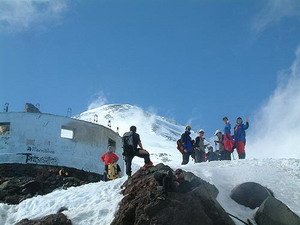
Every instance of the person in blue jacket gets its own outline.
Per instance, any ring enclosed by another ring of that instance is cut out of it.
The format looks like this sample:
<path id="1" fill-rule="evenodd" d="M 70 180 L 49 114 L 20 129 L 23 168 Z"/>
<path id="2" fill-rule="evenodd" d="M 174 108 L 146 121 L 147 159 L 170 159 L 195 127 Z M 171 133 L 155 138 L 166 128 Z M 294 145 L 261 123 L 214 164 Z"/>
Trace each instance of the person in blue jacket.
<path id="1" fill-rule="evenodd" d="M 185 128 L 185 134 L 184 132 L 181 136 L 181 142 L 183 146 L 183 153 L 182 151 L 183 158 L 182 165 L 188 164 L 189 160 L 189 156 L 193 154 L 193 144 L 192 140 L 190 136 L 191 132 L 191 126 L 189 125 L 188 124 Z"/>
<path id="2" fill-rule="evenodd" d="M 230 134 L 231 136 L 231 125 L 229 119 L 226 117 L 223 118 L 223 119 L 225 126 L 224 128 L 224 132 L 222 133 L 226 134 Z"/>
<path id="3" fill-rule="evenodd" d="M 234 136 L 235 144 L 239 158 L 240 159 L 245 159 L 246 154 L 245 153 L 246 135 L 246 134 L 245 130 L 249 128 L 249 118 L 246 119 L 246 124 L 243 124 L 243 121 L 241 117 L 238 117 L 237 119 L 237 123 L 234 128 Z"/>
<path id="4" fill-rule="evenodd" d="M 231 125 L 229 120 L 226 116 L 225 118 L 224 116 L 223 121 L 225 125 L 224 129 L 224 133 L 222 137 L 222 142 L 224 146 L 225 151 L 222 154 L 222 160 L 231 160 L 231 153 L 233 152 L 234 146 L 234 142 L 233 138 L 231 134 Z"/>

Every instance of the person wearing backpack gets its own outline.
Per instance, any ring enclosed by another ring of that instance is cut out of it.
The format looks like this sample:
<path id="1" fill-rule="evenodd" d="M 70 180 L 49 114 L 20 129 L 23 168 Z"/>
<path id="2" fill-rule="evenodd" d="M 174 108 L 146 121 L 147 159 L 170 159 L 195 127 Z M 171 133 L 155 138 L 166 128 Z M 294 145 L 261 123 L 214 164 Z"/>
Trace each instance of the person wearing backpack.
<path id="1" fill-rule="evenodd" d="M 109 170 L 109 164 L 116 164 L 116 177 L 121 177 L 121 170 L 117 162 L 119 159 L 119 158 L 113 151 L 113 147 L 108 145 L 107 152 L 100 157 L 101 161 L 103 161 L 105 166 L 104 170 L 104 174 L 103 179 L 104 181 L 108 181 L 109 180 L 108 176 Z"/>
<path id="2" fill-rule="evenodd" d="M 223 142 L 224 138 L 224 136 L 220 130 L 216 130 L 215 135 L 216 137 L 217 135 L 218 140 L 215 140 L 214 142 L 219 145 L 218 151 L 219 151 L 220 156 L 220 160 L 225 160 L 229 158 L 231 158 L 230 155 L 231 153 L 225 150 Z"/>
<path id="3" fill-rule="evenodd" d="M 138 133 L 136 133 L 137 128 L 135 126 L 131 126 L 129 132 L 124 133 L 123 138 L 122 136 L 123 144 L 123 154 L 125 159 L 126 167 L 126 174 L 130 177 L 132 172 L 131 169 L 132 161 L 135 156 L 137 156 L 141 158 L 144 158 L 145 165 L 142 167 L 145 168 L 153 166 L 153 164 L 150 159 L 150 155 L 148 151 L 144 149 Z"/>
<path id="4" fill-rule="evenodd" d="M 246 154 L 245 153 L 246 135 L 245 130 L 249 128 L 249 118 L 246 119 L 246 124 L 243 124 L 243 121 L 241 117 L 238 117 L 237 119 L 237 123 L 234 129 L 234 135 L 235 143 L 237 151 L 240 160 L 241 159 L 245 159 Z"/>
<path id="5" fill-rule="evenodd" d="M 204 130 L 202 129 L 200 129 L 198 133 L 199 135 L 200 136 L 196 137 L 194 146 L 195 156 L 195 163 L 200 163 L 205 161 L 205 157 L 204 156 L 205 152 L 205 148 L 209 145 L 208 144 L 204 144 L 205 137 L 204 136 Z"/>
<path id="6" fill-rule="evenodd" d="M 229 120 L 226 116 L 225 118 L 224 116 L 223 121 L 225 125 L 224 129 L 223 140 L 222 142 L 224 146 L 224 148 L 226 152 L 222 153 L 224 154 L 223 160 L 231 160 L 231 153 L 233 152 L 235 144 L 233 138 L 231 134 L 231 125 Z"/>
<path id="7" fill-rule="evenodd" d="M 185 128 L 185 134 L 184 132 L 181 136 L 181 141 L 183 148 L 182 157 L 183 155 L 183 160 L 181 164 L 183 165 L 188 164 L 189 160 L 189 156 L 193 154 L 193 142 L 190 136 L 191 132 L 191 126 L 189 125 L 188 124 Z"/>

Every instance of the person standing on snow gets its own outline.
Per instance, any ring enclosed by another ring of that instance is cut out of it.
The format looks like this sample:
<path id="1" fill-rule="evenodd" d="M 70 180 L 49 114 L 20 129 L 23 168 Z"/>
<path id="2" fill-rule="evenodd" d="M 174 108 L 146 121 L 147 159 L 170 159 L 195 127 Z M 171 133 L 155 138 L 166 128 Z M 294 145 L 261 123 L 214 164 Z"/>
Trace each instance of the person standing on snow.
<path id="1" fill-rule="evenodd" d="M 188 124 L 185 128 L 185 134 L 184 132 L 181 136 L 181 142 L 183 146 L 183 153 L 182 151 L 183 158 L 182 165 L 188 164 L 189 160 L 189 156 L 192 155 L 193 151 L 193 144 L 192 140 L 190 136 L 191 132 L 191 126 L 189 125 Z"/>
<path id="2" fill-rule="evenodd" d="M 223 154 L 224 154 L 224 156 L 223 160 L 231 160 L 231 153 L 233 152 L 234 146 L 234 141 L 232 136 L 231 135 L 231 125 L 229 119 L 226 117 L 223 118 L 223 119 L 225 126 L 224 128 L 223 143 L 225 151 Z"/>
<path id="3" fill-rule="evenodd" d="M 194 148 L 195 154 L 195 163 L 200 163 L 205 161 L 204 159 L 205 149 L 208 144 L 204 144 L 205 137 L 204 136 L 204 130 L 202 129 L 200 129 L 198 133 L 199 135 L 197 138 L 196 136 Z"/>
<path id="4" fill-rule="evenodd" d="M 130 177 L 132 172 L 131 169 L 132 161 L 135 156 L 137 156 L 141 158 L 144 158 L 145 165 L 143 167 L 145 168 L 153 166 L 153 164 L 150 159 L 150 155 L 148 151 L 144 149 L 138 133 L 136 133 L 137 128 L 135 126 L 131 126 L 130 128 L 130 132 L 125 133 L 123 136 L 123 140 L 125 136 L 126 138 L 126 134 L 128 135 L 127 137 L 130 137 L 132 146 L 128 146 L 130 147 L 130 151 L 126 151 L 126 147 L 124 146 L 126 143 L 123 142 L 124 153 L 123 154 L 125 158 L 126 168 L 126 174 Z"/>
<path id="5" fill-rule="evenodd" d="M 216 142 L 214 143 L 219 145 L 219 146 L 218 150 L 220 155 L 220 160 L 224 160 L 224 159 L 229 157 L 225 155 L 229 153 L 224 149 L 223 138 L 224 138 L 222 132 L 220 130 L 216 130 L 215 135 L 216 137 L 217 135 L 218 140 L 213 141 Z"/>
<path id="6" fill-rule="evenodd" d="M 104 170 L 104 174 L 103 179 L 104 181 L 108 181 L 109 180 L 107 176 L 108 172 L 108 165 L 112 163 L 116 163 L 119 159 L 119 157 L 113 152 L 113 148 L 112 146 L 108 146 L 107 152 L 100 157 L 101 161 L 103 161 L 105 166 Z M 117 165 L 117 169 L 118 177 L 121 177 L 121 170 L 118 164 Z"/>
<path id="7" fill-rule="evenodd" d="M 249 118 L 246 119 L 246 124 L 243 124 L 243 121 L 241 117 L 238 117 L 237 119 L 237 123 L 234 129 L 234 136 L 235 144 L 239 158 L 240 159 L 245 159 L 246 154 L 245 153 L 246 135 L 246 134 L 245 130 L 249 128 Z"/>

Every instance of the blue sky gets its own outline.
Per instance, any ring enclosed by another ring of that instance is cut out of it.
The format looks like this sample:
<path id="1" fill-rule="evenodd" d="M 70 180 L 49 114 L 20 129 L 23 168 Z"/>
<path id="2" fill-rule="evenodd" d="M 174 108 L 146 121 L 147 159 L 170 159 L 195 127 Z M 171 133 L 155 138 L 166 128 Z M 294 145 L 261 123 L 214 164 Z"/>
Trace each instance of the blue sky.
<path id="1" fill-rule="evenodd" d="M 221 118 L 226 115 L 234 122 L 236 117 L 252 117 L 268 100 L 278 85 L 278 76 L 288 70 L 293 62 L 300 40 L 300 2 L 296 0 L 264 0 L 245 1 L 231 0 L 227 1 L 213 0 L 130 0 L 73 1 L 61 0 L 26 0 L 20 1 L 0 0 L 0 76 L 1 80 L 0 105 L 8 102 L 10 111 L 22 111 L 26 102 L 39 103 L 42 112 L 65 115 L 69 106 L 75 115 L 85 111 L 91 103 L 126 103 L 136 105 L 164 116 L 172 118 L 182 124 L 190 123 L 194 129 L 203 128 L 211 133 L 215 130 L 223 127 Z"/>

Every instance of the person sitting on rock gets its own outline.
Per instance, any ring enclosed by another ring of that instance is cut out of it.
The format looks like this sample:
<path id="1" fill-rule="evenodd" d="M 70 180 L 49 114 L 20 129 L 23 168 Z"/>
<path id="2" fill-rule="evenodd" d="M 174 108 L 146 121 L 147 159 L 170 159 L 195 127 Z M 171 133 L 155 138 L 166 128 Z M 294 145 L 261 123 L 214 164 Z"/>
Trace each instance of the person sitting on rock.
<path id="1" fill-rule="evenodd" d="M 191 191 L 192 187 L 190 182 L 184 179 L 184 171 L 181 169 L 177 169 L 174 174 L 175 174 L 174 176 L 171 170 L 167 173 L 169 174 L 165 174 L 158 172 L 155 173 L 154 176 L 155 179 L 159 185 L 160 186 L 162 186 L 161 194 L 167 196 L 168 194 L 168 192 L 187 193 L 187 192 Z"/>

